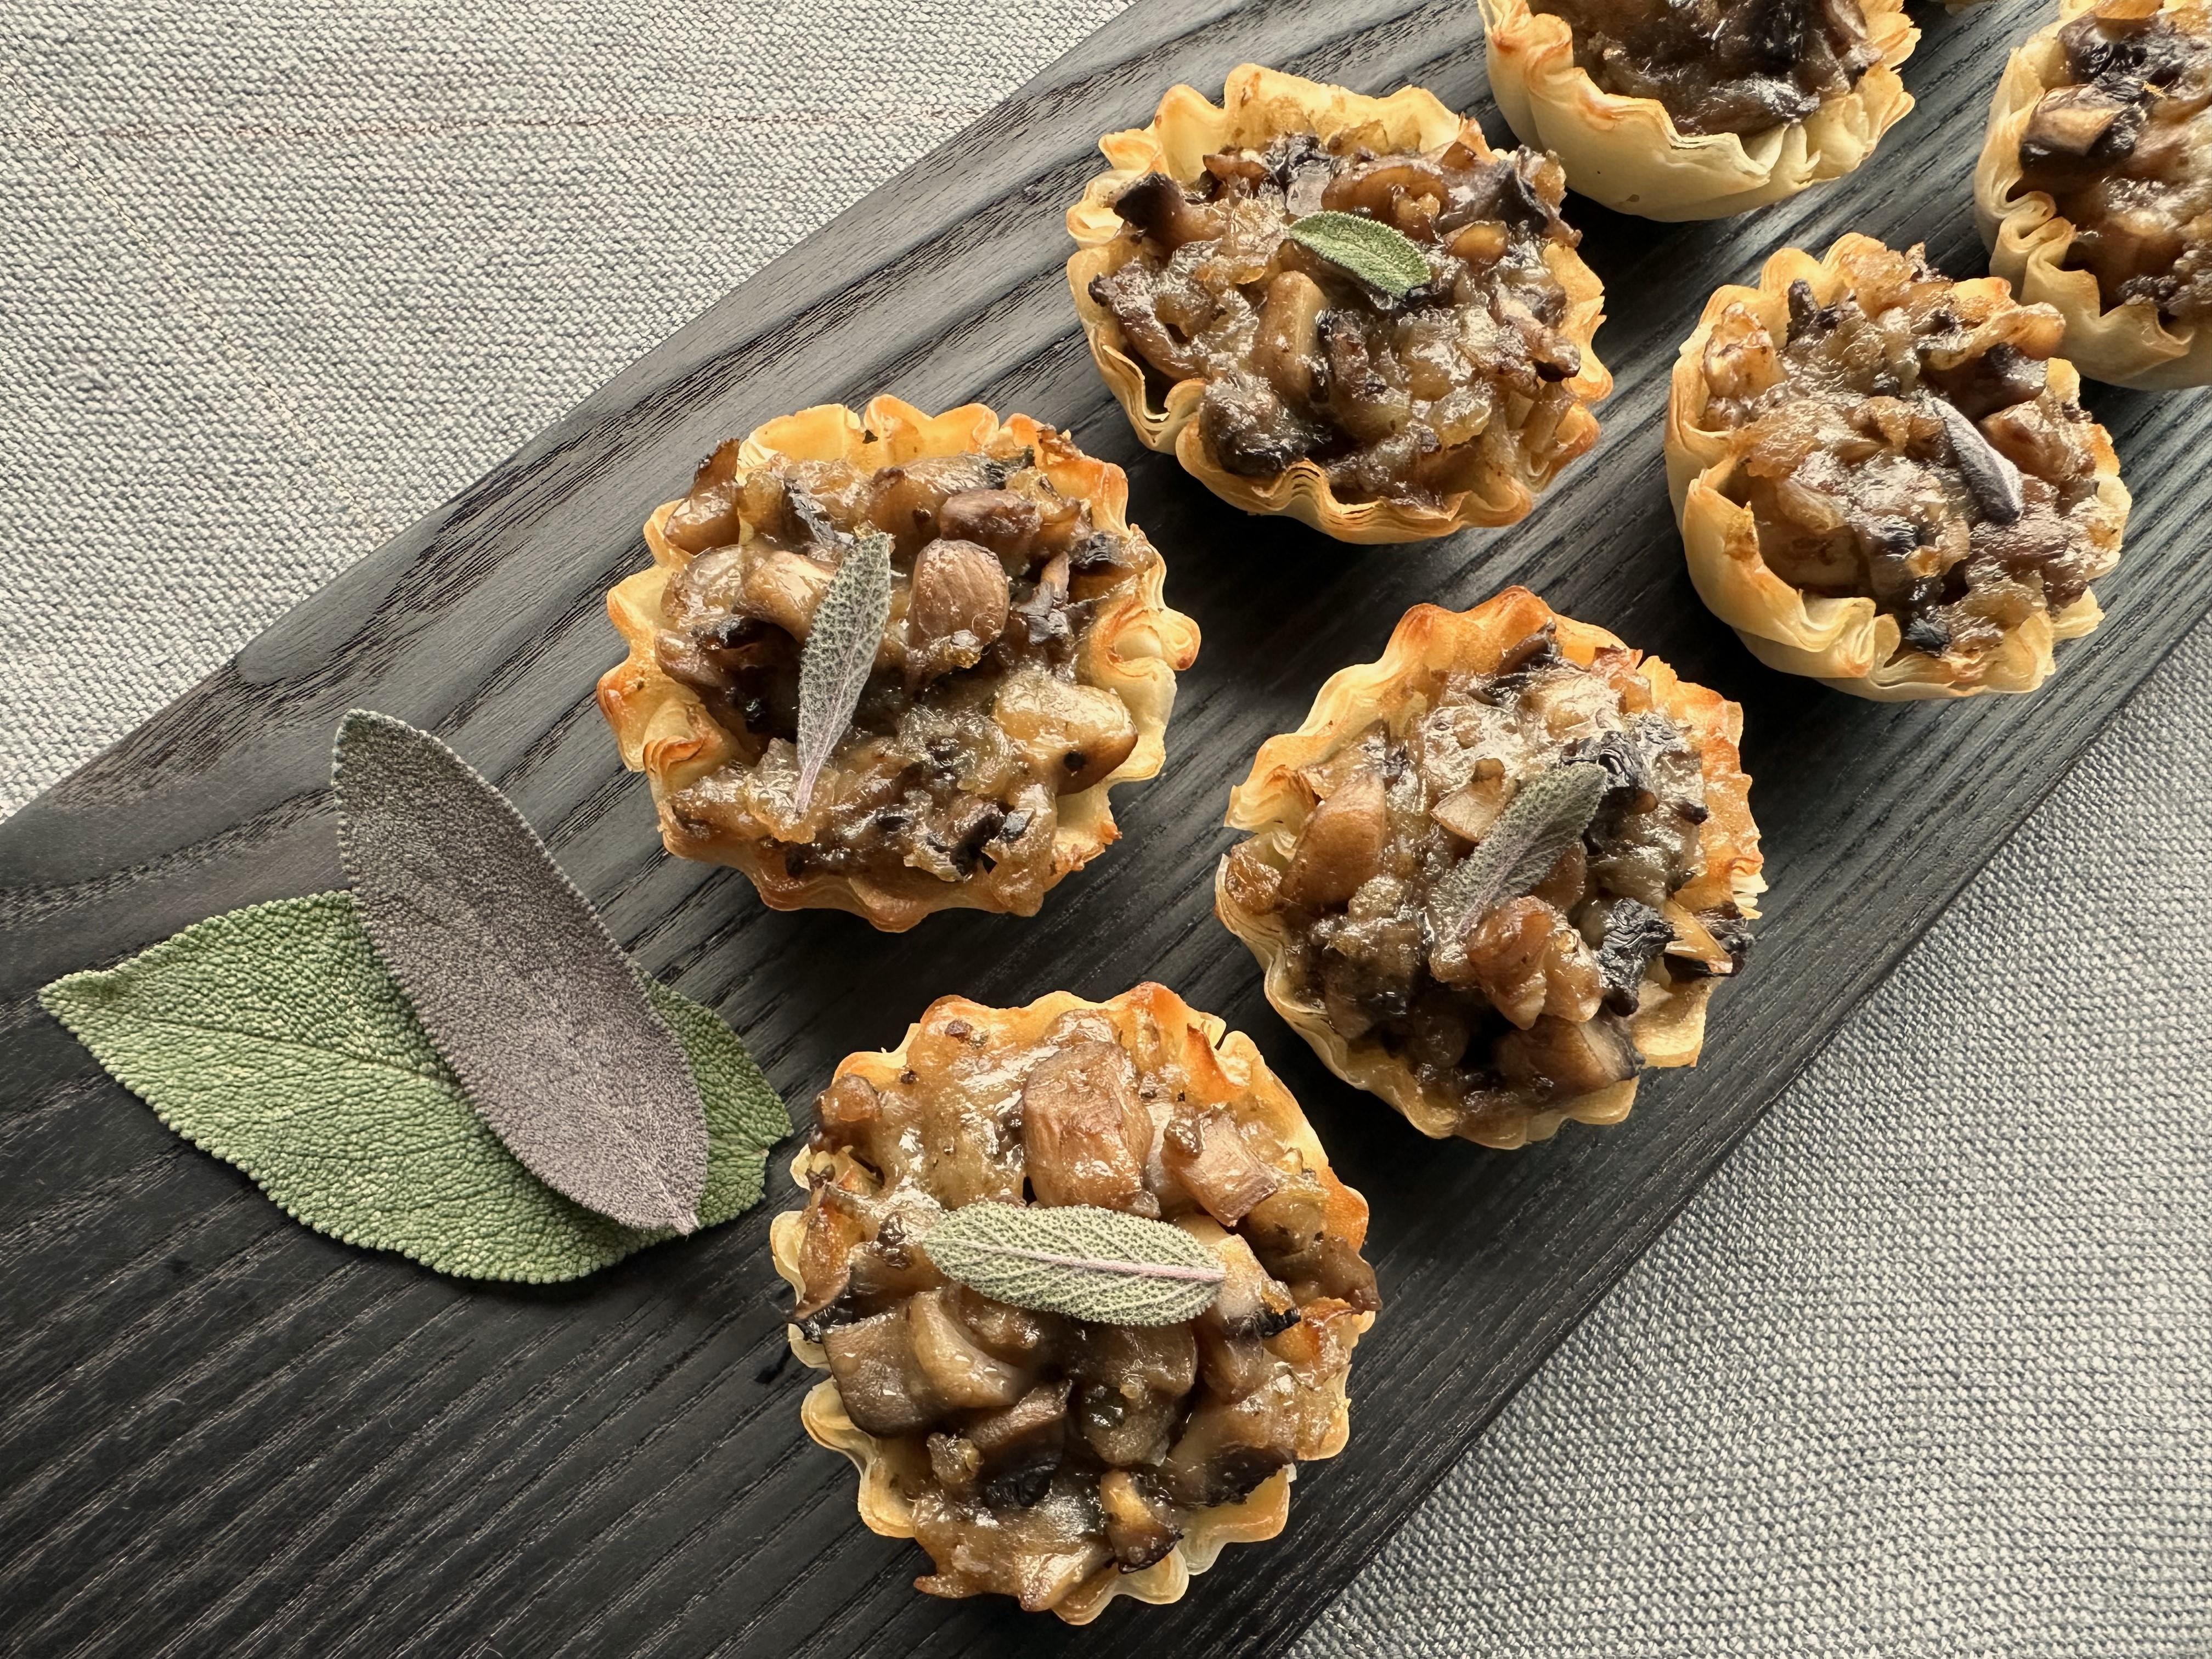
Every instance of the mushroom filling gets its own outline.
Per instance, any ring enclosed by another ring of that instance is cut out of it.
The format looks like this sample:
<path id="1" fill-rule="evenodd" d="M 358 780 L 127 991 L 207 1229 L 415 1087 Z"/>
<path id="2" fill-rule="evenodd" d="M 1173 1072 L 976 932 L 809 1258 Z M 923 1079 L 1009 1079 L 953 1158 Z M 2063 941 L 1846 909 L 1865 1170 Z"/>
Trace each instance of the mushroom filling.
<path id="1" fill-rule="evenodd" d="M 1487 159 L 1457 140 L 1434 151 L 1379 155 L 1362 148 L 1335 151 L 1309 134 L 1279 137 L 1264 151 L 1237 149 L 1209 155 L 1194 189 L 1154 173 L 1128 185 L 1114 204 L 1126 223 L 1124 262 L 1091 282 L 1091 297 L 1114 314 L 1131 352 L 1150 370 L 1156 408 L 1169 384 L 1205 380 L 1197 428 L 1213 462 L 1229 474 L 1267 478 L 1304 459 L 1320 466 L 1340 501 L 1403 500 L 1430 503 L 1472 488 L 1492 471 L 1516 476 L 1543 465 L 1583 366 L 1582 350 L 1562 331 L 1569 296 L 1545 256 L 1580 240 L 1559 215 L 1565 183 L 1559 164 L 1542 152 L 1511 151 Z M 1286 236 L 1294 222 L 1326 210 L 1375 219 L 1403 233 L 1422 252 L 1431 276 L 1404 299 L 1389 296 Z"/>
<path id="2" fill-rule="evenodd" d="M 2045 191 L 2075 230 L 2067 263 L 2094 275 L 2106 306 L 2147 302 L 2172 323 L 2192 323 L 2212 316 L 2212 14 L 2200 3 L 2160 11 L 2152 0 L 2108 0 L 2059 30 L 2066 80 L 2043 94 L 2020 141 L 2021 190 Z"/>
<path id="3" fill-rule="evenodd" d="M 927 1017 L 907 1048 L 908 1068 L 886 1089 L 844 1074 L 819 1099 L 814 1149 L 842 1156 L 812 1176 L 800 1253 L 804 1286 L 793 1318 L 825 1351 L 847 1415 L 881 1444 L 936 1571 L 919 1588 L 943 1595 L 1006 1593 L 1032 1611 L 1054 1606 L 1089 1579 L 1148 1567 L 1169 1553 L 1200 1510 L 1243 1499 L 1279 1468 L 1327 1450 L 1360 1316 L 1378 1306 L 1372 1270 L 1334 1225 L 1330 1207 L 1346 1200 L 1240 1102 L 1198 1085 L 1146 1016 L 1133 1042 L 1095 1009 L 1063 1013 L 1033 1042 L 991 1039 L 962 1018 Z M 1159 1327 L 1101 1325 L 1002 1304 L 940 1276 L 927 1257 L 927 1233 L 940 1210 L 980 1201 L 1097 1206 L 1178 1224 L 1215 1250 L 1227 1274 L 1220 1296 L 1194 1321 Z"/>
<path id="4" fill-rule="evenodd" d="M 738 740 L 739 758 L 672 796 L 670 807 L 687 829 L 781 844 L 787 876 L 838 873 L 909 890 L 975 879 L 1007 896 L 1038 892 L 1053 879 L 1058 798 L 1101 783 L 1133 752 L 1139 735 L 1121 698 L 1083 679 L 1087 640 L 1098 617 L 1138 591 L 1159 556 L 1140 537 L 1098 530 L 1085 501 L 1059 494 L 1028 450 L 927 458 L 867 473 L 844 461 L 776 461 L 738 477 L 736 444 L 725 444 L 700 469 L 690 494 L 664 524 L 666 539 L 693 556 L 666 584 L 656 655 L 665 673 L 699 693 L 712 717 Z M 852 537 L 876 530 L 894 538 L 892 611 L 867 684 L 801 819 L 793 817 L 801 650 L 816 610 Z"/>
<path id="5" fill-rule="evenodd" d="M 1687 135 L 1752 134 L 1808 118 L 1827 99 L 1847 93 L 1882 54 L 1871 41 L 1860 0 L 1530 0 L 1531 11 L 1561 17 L 1571 30 L 1576 63 L 1603 92 L 1660 102 L 1679 131 Z"/>
<path id="6" fill-rule="evenodd" d="M 1560 653 L 1550 625 L 1508 650 L 1496 672 L 1442 671 L 1398 713 L 1303 775 L 1318 800 L 1288 854 L 1255 836 L 1231 851 L 1225 876 L 1230 899 L 1248 913 L 1279 920 L 1291 990 L 1350 1043 L 1378 1046 L 1406 1064 L 1430 1098 L 1458 1102 L 1464 1122 L 1590 1093 L 1635 1076 L 1643 1063 L 1626 1023 L 1649 997 L 1685 980 L 1735 973 L 1749 945 L 1748 925 L 1732 903 L 1692 914 L 1673 896 L 1705 868 L 1699 827 L 1708 817 L 1700 753 L 1690 732 L 1657 705 L 1632 651 L 1607 647 L 1584 667 Z M 1573 763 L 1597 763 L 1610 775 L 1594 818 L 1532 888 L 1504 891 L 1481 910 L 1441 915 L 1432 899 L 1531 780 Z"/>
<path id="7" fill-rule="evenodd" d="M 1787 337 L 1778 340 L 1747 307 L 1732 306 L 1712 327 L 1703 362 L 1710 394 L 1705 425 L 1733 428 L 1737 465 L 1727 491 L 1753 513 L 1762 559 L 1781 580 L 1810 596 L 1869 598 L 1901 628 L 1900 659 L 1916 653 L 1971 661 L 1993 650 L 2029 617 L 2074 605 L 2115 556 L 2091 532 L 2100 515 L 2089 416 L 2048 387 L 2045 364 L 2063 337 L 2063 320 L 2049 306 L 2004 306 L 1977 325 L 1961 318 L 1954 289 L 1915 248 L 1906 254 L 1883 250 L 1852 260 L 1846 296 L 1823 307 L 1802 279 L 1789 289 Z"/>

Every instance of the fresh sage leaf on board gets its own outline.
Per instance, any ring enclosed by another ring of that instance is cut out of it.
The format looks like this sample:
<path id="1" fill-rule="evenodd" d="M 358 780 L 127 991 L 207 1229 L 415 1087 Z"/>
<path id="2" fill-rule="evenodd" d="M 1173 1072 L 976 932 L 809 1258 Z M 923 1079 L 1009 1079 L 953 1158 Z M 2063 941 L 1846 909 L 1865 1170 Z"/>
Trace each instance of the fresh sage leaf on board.
<path id="1" fill-rule="evenodd" d="M 264 904 L 203 921 L 112 969 L 74 974 L 45 987 L 39 1000 L 118 1081 L 144 1099 L 169 1128 L 247 1174 L 283 1210 L 308 1226 L 350 1244 L 395 1251 L 440 1272 L 463 1277 L 543 1283 L 575 1279 L 672 1236 L 672 1231 L 629 1229 L 560 1194 L 530 1174 L 471 1106 L 371 944 L 351 894 L 337 892 Z M 708 1167 L 696 1214 L 702 1226 L 732 1219 L 761 1199 L 766 1150 L 789 1131 L 788 1113 L 733 1032 L 712 1012 L 649 980 L 645 991 L 681 1042 L 705 1107 Z"/>
<path id="2" fill-rule="evenodd" d="M 394 718 L 356 709 L 341 724 L 333 769 L 343 854 L 368 934 L 470 1102 L 520 1161 L 555 1190 L 629 1227 L 690 1231 L 705 1179 L 708 1140 L 700 1095 L 675 1036 L 653 1008 L 624 953 L 513 805 L 442 742 Z"/>
<path id="3" fill-rule="evenodd" d="M 1446 949 L 1455 945 L 1467 927 L 1500 900 L 1523 893 L 1538 883 L 1588 827 L 1612 781 L 1604 766 L 1586 761 L 1553 768 L 1521 785 L 1515 796 L 1468 855 L 1437 883 L 1430 898 L 1429 920 L 1433 935 Z"/>
<path id="4" fill-rule="evenodd" d="M 948 1212 L 923 1239 L 923 1247 L 939 1272 L 991 1297 L 1011 1304 L 1103 1323 L 1159 1326 L 1194 1318 L 1216 1298 L 1226 1274 L 1212 1250 L 1174 1225 L 1093 1206 L 1023 1206 L 982 1201 Z"/>
<path id="5" fill-rule="evenodd" d="M 873 665 L 891 605 L 891 538 L 878 532 L 859 537 L 849 544 L 814 615 L 802 652 L 795 744 L 799 768 L 793 811 L 802 814 L 807 810 L 818 775 L 851 720 Z"/>
<path id="6" fill-rule="evenodd" d="M 1432 273 L 1419 247 L 1394 228 L 1373 219 L 1346 212 L 1328 210 L 1306 216 L 1290 225 L 1288 235 L 1316 254 L 1384 294 L 1401 299 L 1428 281 Z"/>

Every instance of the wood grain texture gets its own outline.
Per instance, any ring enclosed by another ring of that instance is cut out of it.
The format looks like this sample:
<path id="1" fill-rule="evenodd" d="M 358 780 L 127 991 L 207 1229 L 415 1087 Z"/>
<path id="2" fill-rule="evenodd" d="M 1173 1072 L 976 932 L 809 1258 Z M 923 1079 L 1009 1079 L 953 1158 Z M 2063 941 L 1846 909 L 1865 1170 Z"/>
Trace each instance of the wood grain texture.
<path id="1" fill-rule="evenodd" d="M 1346 1582 L 2209 604 L 2204 398 L 2095 392 L 2138 502 L 2124 564 L 2100 588 L 2111 616 L 2039 696 L 1946 708 L 1859 703 L 1760 670 L 1694 601 L 1664 497 L 1658 431 L 1668 366 L 1708 292 L 1792 240 L 1817 249 L 1846 228 L 1929 246 L 1954 275 L 1978 268 L 1966 181 L 2016 7 L 1929 15 L 1906 79 L 1923 100 L 1863 176 L 1731 224 L 1657 227 L 1572 205 L 1612 313 L 1598 345 L 1619 379 L 1600 444 L 1524 525 L 1408 549 L 1352 550 L 1227 509 L 1129 437 L 1072 327 L 1060 214 L 1092 171 L 1098 132 L 1142 121 L 1173 79 L 1211 88 L 1248 57 L 1377 92 L 1415 80 L 1488 121 L 1474 6 L 1389 0 L 1144 0 L 994 115 L 778 261 L 454 501 L 362 562 L 143 729 L 0 829 L 0 1651 L 26 1655 L 934 1655 L 1116 1650 L 1139 1638 L 1186 1655 L 1275 1652 Z M 437 731 L 508 790 L 646 966 L 728 1015 L 802 1109 L 847 1050 L 890 1045 L 936 994 L 1018 1003 L 1060 987 L 1100 997 L 1152 976 L 1257 1036 L 1374 1211 L 1385 1313 L 1355 1362 L 1351 1448 L 1303 1471 L 1285 1537 L 1234 1550 L 1174 1608 L 1115 1607 L 1086 1632 L 992 1601 L 934 1602 L 908 1588 L 923 1557 L 858 1527 L 849 1468 L 803 1439 L 763 1236 L 785 1179 L 750 1218 L 551 1290 L 464 1285 L 309 1234 L 109 1082 L 29 999 L 45 979 L 118 957 L 212 912 L 339 882 L 326 757 L 338 714 L 364 703 Z M 1134 514 L 1170 560 L 1170 597 L 1206 629 L 1158 780 L 1116 796 L 1126 839 L 1029 921 L 951 914 L 889 939 L 842 915 L 768 913 L 739 878 L 664 858 L 642 782 L 621 774 L 590 692 L 619 652 L 599 592 L 643 559 L 637 526 L 716 440 L 805 403 L 882 392 L 935 407 L 976 397 L 1061 424 L 1132 471 Z M 1423 1142 L 1381 1105 L 1334 1082 L 1263 1005 L 1254 963 L 1209 914 L 1226 791 L 1262 737 L 1295 724 L 1329 671 L 1373 656 L 1410 603 L 1472 604 L 1515 580 L 1741 700 L 1774 890 L 1751 975 L 1721 994 L 1704 1065 L 1650 1080 L 1629 1122 L 1513 1155 Z"/>

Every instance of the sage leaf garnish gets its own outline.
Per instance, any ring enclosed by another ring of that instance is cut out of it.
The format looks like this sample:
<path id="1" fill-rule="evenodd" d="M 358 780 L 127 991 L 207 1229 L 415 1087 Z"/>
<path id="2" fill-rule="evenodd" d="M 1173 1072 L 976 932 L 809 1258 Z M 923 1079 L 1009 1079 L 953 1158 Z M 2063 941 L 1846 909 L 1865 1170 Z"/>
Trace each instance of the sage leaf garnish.
<path id="1" fill-rule="evenodd" d="M 528 1171 L 474 1109 L 372 945 L 351 894 L 335 892 L 260 905 L 203 921 L 111 969 L 73 974 L 45 987 L 39 1000 L 119 1083 L 144 1099 L 165 1124 L 209 1153 L 238 1167 L 297 1221 L 349 1244 L 395 1251 L 439 1272 L 468 1278 L 544 1283 L 576 1279 L 673 1236 L 672 1231 L 629 1229 L 560 1194 Z M 713 1012 L 647 979 L 644 990 L 680 1041 L 703 1103 L 709 1149 L 697 1220 L 708 1226 L 735 1218 L 762 1198 L 766 1150 L 790 1130 L 787 1109 L 732 1032 Z"/>
<path id="2" fill-rule="evenodd" d="M 2017 520 L 2026 509 L 2023 485 L 2019 469 L 1992 446 L 1973 421 L 1941 395 L 1931 395 L 1930 401 L 1944 427 L 1964 483 L 1981 515 L 1992 522 L 2006 526 Z"/>
<path id="3" fill-rule="evenodd" d="M 921 1242 L 933 1263 L 943 1274 L 1000 1302 L 1102 1323 L 1158 1326 L 1191 1319 L 1213 1302 L 1226 1275 L 1215 1253 L 1189 1234 L 1173 1225 L 1094 1206 L 1027 1206 L 982 1201 L 946 1212 Z"/>
<path id="4" fill-rule="evenodd" d="M 1384 294 L 1401 300 L 1431 279 L 1431 269 L 1419 247 L 1395 228 L 1374 219 L 1341 211 L 1328 210 L 1306 216 L 1290 225 L 1288 235 L 1316 254 Z"/>
<path id="5" fill-rule="evenodd" d="M 806 811 L 817 777 L 852 718 L 872 668 L 890 611 L 892 538 L 878 532 L 863 535 L 849 545 L 814 615 L 802 652 L 796 740 L 799 770 L 794 797 L 794 812 Z"/>
<path id="6" fill-rule="evenodd" d="M 1612 775 L 1602 764 L 1578 762 L 1553 768 L 1523 783 L 1479 842 L 1432 890 L 1427 913 L 1432 934 L 1441 949 L 1454 950 L 1468 926 L 1500 900 L 1523 893 L 1540 881 L 1565 851 L 1585 831 L 1612 782 Z"/>
<path id="7" fill-rule="evenodd" d="M 676 1038 L 652 1006 L 622 950 L 513 805 L 443 743 L 397 719 L 356 709 L 341 725 L 332 776 L 340 809 L 340 846 L 368 936 L 465 1096 L 509 1150 L 543 1182 L 580 1204 L 633 1228 L 692 1231 L 706 1176 L 708 1140 L 702 1100 Z"/>

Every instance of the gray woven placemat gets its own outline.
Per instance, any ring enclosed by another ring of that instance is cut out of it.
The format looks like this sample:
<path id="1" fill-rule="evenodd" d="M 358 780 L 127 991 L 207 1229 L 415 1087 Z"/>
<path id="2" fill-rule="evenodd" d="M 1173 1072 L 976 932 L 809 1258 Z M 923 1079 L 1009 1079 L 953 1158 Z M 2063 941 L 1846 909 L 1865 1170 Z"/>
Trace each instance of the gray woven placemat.
<path id="1" fill-rule="evenodd" d="M 2212 1261 L 2203 1010 L 2211 977 L 2210 631 L 2200 629 L 2080 769 L 1306 1641 L 1303 1654 L 1589 1656 L 2206 1655 L 2212 1648 Z M 1116 9 L 1115 0 L 649 6 L 613 0 L 487 10 L 441 0 L 202 0 L 191 7 L 14 0 L 0 45 L 0 812 L 11 808 L 166 702 L 260 628 L 913 155 L 956 130 Z"/>

